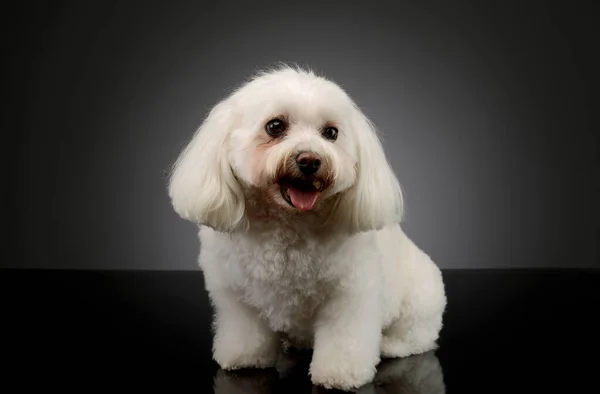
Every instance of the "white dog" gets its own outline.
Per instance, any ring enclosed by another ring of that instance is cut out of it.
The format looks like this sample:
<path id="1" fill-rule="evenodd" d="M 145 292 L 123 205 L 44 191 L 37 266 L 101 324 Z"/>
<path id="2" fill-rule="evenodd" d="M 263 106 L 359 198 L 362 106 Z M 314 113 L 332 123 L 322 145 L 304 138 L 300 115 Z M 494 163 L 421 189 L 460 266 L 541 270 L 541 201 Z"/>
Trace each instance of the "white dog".
<path id="1" fill-rule="evenodd" d="M 403 212 L 403 199 L 400 185 L 386 158 L 374 126 L 339 85 L 310 71 L 284 66 L 258 74 L 214 107 L 173 166 L 169 186 L 169 194 L 175 211 L 183 218 L 199 225 L 200 250 L 199 262 L 215 312 L 213 349 L 214 359 L 224 370 L 273 367 L 283 341 L 296 347 L 314 349 L 309 375 L 315 385 L 350 391 L 371 381 L 381 358 L 410 356 L 436 348 L 446 302 L 445 290 L 440 270 L 405 234 L 399 225 Z"/>

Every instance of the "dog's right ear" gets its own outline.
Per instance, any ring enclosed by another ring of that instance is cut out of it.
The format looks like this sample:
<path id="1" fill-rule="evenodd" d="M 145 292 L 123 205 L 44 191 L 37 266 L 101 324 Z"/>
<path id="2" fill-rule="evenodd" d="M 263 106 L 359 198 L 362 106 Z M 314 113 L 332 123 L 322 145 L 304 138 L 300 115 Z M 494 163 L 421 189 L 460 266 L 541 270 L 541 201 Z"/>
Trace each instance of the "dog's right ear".
<path id="1" fill-rule="evenodd" d="M 228 101 L 224 100 L 213 108 L 181 153 L 172 168 L 168 190 L 173 207 L 177 214 L 184 219 L 200 225 L 204 225 L 222 232 L 229 232 L 244 224 L 245 220 L 245 203 L 241 188 L 233 173 L 228 159 L 227 142 L 235 120 L 235 114 Z"/>

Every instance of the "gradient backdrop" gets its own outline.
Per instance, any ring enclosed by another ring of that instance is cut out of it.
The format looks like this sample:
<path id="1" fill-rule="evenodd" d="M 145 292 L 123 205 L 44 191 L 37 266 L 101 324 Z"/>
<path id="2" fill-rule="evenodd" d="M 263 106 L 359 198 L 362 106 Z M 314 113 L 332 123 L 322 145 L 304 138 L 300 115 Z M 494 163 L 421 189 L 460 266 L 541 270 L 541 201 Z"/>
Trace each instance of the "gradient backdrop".
<path id="1" fill-rule="evenodd" d="M 385 147 L 405 190 L 408 212 L 405 231 L 444 268 L 563 267 L 598 267 L 599 137 L 598 77 L 599 63 L 598 6 L 592 1 L 555 3 L 533 1 L 347 2 L 110 1 L 2 2 L 3 69 L 2 110 L 6 216 L 2 267 L 102 269 L 197 269 L 198 244 L 195 227 L 174 215 L 167 198 L 165 173 L 212 105 L 254 71 L 282 60 L 308 66 L 342 84 L 386 135 Z"/>

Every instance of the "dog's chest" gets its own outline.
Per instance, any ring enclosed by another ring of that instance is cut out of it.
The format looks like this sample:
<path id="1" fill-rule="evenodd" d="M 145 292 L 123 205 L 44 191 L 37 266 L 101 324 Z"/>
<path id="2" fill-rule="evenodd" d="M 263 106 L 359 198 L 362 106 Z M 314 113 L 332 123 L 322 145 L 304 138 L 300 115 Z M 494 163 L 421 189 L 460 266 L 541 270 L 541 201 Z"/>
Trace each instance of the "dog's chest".
<path id="1" fill-rule="evenodd" d="M 240 266 L 244 274 L 244 282 L 240 289 L 244 301 L 257 308 L 261 315 L 269 324 L 273 330 L 291 332 L 312 326 L 315 313 L 328 295 L 327 262 L 327 247 L 319 242 L 302 237 L 285 234 L 279 234 L 267 239 L 247 239 L 240 242 L 239 247 L 246 252 L 240 254 Z"/>

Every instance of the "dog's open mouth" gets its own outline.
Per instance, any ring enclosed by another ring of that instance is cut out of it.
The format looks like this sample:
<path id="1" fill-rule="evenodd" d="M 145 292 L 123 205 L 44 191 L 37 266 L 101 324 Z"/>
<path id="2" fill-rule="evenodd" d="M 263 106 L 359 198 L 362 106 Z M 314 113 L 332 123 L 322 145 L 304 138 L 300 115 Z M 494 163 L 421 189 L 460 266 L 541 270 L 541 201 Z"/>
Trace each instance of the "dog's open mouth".
<path id="1" fill-rule="evenodd" d="M 314 207 L 323 188 L 324 182 L 318 179 L 289 179 L 283 178 L 278 181 L 282 198 L 291 206 L 302 211 L 310 211 Z"/>

